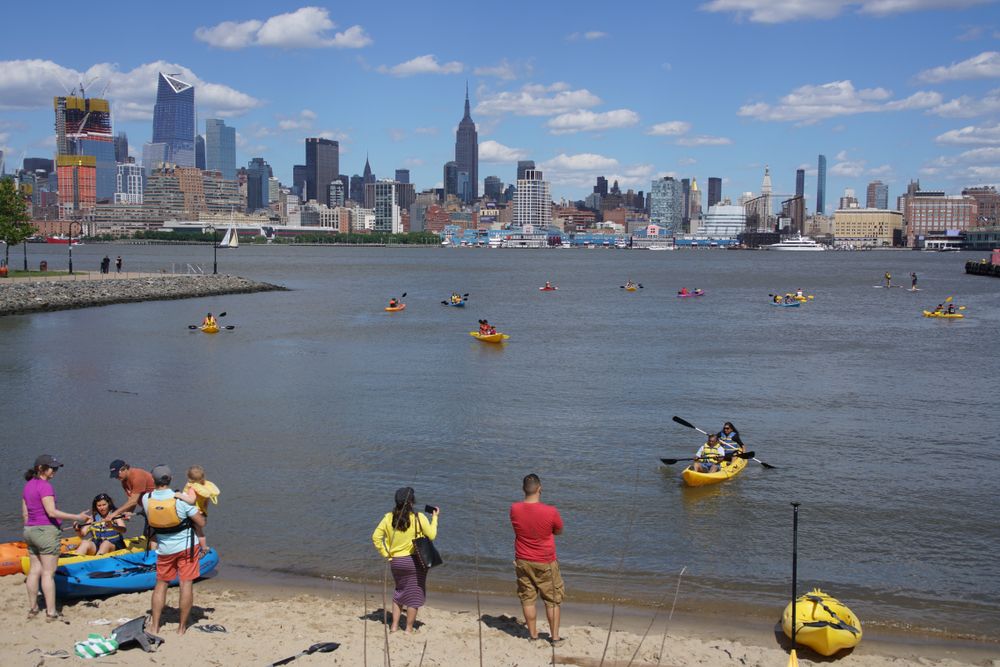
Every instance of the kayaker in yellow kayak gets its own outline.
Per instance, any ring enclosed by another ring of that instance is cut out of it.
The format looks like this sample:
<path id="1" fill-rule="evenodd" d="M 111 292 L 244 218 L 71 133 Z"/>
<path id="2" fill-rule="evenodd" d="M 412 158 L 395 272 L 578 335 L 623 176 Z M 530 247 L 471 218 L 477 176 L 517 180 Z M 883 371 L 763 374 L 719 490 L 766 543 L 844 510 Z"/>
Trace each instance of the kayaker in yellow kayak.
<path id="1" fill-rule="evenodd" d="M 722 446 L 727 453 L 736 452 L 742 453 L 745 449 L 741 439 L 739 433 L 731 422 L 728 421 L 724 423 L 721 431 L 717 434 Z"/>
<path id="2" fill-rule="evenodd" d="M 393 308 L 394 308 L 398 307 L 399 303 L 399 301 L 394 297 L 389 300 L 389 302 L 388 307 Z"/>
<path id="3" fill-rule="evenodd" d="M 725 452 L 724 448 L 720 442 L 717 434 L 709 434 L 707 442 L 698 449 L 691 467 L 696 472 L 708 473 L 717 472 L 720 468 L 719 463 L 725 458 Z"/>
<path id="4" fill-rule="evenodd" d="M 201 328 L 217 327 L 217 322 L 213 315 L 209 312 L 205 317 L 202 323 Z"/>
<path id="5" fill-rule="evenodd" d="M 480 327 L 479 333 L 484 336 L 496 334 L 496 328 L 488 323 L 488 321 L 484 319 L 479 321 Z"/>

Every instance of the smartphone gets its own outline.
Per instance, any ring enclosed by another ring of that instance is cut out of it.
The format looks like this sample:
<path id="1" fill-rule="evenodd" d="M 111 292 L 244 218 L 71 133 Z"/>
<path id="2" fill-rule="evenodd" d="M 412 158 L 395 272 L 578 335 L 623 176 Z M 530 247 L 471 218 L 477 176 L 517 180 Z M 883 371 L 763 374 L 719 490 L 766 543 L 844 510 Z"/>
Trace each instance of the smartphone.
<path id="1" fill-rule="evenodd" d="M 438 510 L 438 508 L 434 506 L 430 505 L 425 505 L 424 511 L 428 514 L 433 514 L 434 511 Z"/>

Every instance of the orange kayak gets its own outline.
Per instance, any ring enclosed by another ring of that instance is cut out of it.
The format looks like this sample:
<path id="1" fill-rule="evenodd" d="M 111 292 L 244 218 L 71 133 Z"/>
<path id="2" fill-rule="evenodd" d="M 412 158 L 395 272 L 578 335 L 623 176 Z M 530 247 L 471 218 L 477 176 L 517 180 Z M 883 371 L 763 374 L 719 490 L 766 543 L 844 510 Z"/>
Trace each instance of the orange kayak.
<path id="1" fill-rule="evenodd" d="M 0 544 L 0 576 L 22 573 L 21 559 L 28 555 L 26 542 L 9 542 Z M 61 549 L 63 553 L 75 548 L 80 542 L 80 537 L 72 537 L 61 539 Z"/>
<path id="2" fill-rule="evenodd" d="M 387 312 L 396 312 L 404 310 L 407 304 L 403 303 L 395 307 L 386 307 L 383 309 Z"/>

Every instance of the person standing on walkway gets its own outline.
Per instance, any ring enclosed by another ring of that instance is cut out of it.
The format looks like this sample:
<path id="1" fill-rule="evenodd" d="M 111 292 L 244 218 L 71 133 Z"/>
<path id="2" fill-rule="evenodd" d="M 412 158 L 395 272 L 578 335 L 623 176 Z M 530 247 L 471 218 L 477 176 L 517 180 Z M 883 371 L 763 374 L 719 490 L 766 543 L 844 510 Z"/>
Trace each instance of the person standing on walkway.
<path id="1" fill-rule="evenodd" d="M 529 474 L 523 478 L 524 501 L 511 504 L 510 517 L 515 536 L 515 567 L 517 578 L 517 589 L 531 641 L 538 641 L 536 599 L 541 597 L 545 606 L 552 644 L 559 647 L 564 641 L 559 635 L 560 605 L 564 596 L 564 585 L 560 572 L 556 554 L 555 536 L 563 533 L 563 522 L 556 507 L 542 503 L 540 499 L 542 490 L 540 479 L 536 474 Z"/>
<path id="2" fill-rule="evenodd" d="M 156 465 L 151 472 L 156 487 L 153 491 L 142 496 L 141 503 L 156 544 L 156 584 L 152 594 L 149 633 L 158 634 L 162 611 L 165 605 L 167 590 L 171 581 L 178 578 L 180 591 L 178 635 L 184 635 L 193 603 L 193 582 L 200 577 L 200 549 L 197 545 L 192 526 L 204 527 L 205 518 L 195 506 L 176 498 L 170 486 L 172 479 L 170 469 L 164 465 Z"/>
<path id="3" fill-rule="evenodd" d="M 26 482 L 22 495 L 23 538 L 27 545 L 30 568 L 25 582 L 29 603 L 28 619 L 38 616 L 38 593 L 41 586 L 46 608 L 46 619 L 50 621 L 58 619 L 54 574 L 57 567 L 61 544 L 60 536 L 61 520 L 85 522 L 90 518 L 85 513 L 71 514 L 57 509 L 55 492 L 51 481 L 57 470 L 64 465 L 51 455 L 44 454 L 37 457 L 33 467 L 24 474 Z"/>
<path id="4" fill-rule="evenodd" d="M 109 273 L 110 265 L 110 259 L 107 255 L 101 260 L 101 274 L 105 274 Z"/>
<path id="5" fill-rule="evenodd" d="M 415 549 L 413 542 L 417 537 L 426 537 L 434 541 L 437 535 L 439 508 L 434 507 L 429 520 L 420 513 L 412 511 L 415 500 L 414 490 L 410 487 L 402 487 L 395 492 L 395 506 L 392 512 L 386 513 L 373 533 L 372 540 L 375 547 L 382 556 L 388 559 L 395 585 L 393 596 L 391 632 L 398 631 L 402 608 L 406 609 L 406 633 L 414 633 L 417 614 L 426 601 L 426 571 L 414 555 Z"/>
<path id="6" fill-rule="evenodd" d="M 115 264 L 116 264 L 116 273 L 121 273 L 123 265 L 123 260 L 121 256 L 119 256 L 121 255 L 117 256 Z"/>
<path id="7" fill-rule="evenodd" d="M 135 509 L 138 505 L 143 494 L 152 492 L 155 487 L 153 476 L 145 470 L 130 467 L 124 460 L 116 459 L 110 463 L 110 478 L 119 480 L 126 495 L 126 500 L 123 505 L 111 512 L 105 520 L 110 521 Z"/>

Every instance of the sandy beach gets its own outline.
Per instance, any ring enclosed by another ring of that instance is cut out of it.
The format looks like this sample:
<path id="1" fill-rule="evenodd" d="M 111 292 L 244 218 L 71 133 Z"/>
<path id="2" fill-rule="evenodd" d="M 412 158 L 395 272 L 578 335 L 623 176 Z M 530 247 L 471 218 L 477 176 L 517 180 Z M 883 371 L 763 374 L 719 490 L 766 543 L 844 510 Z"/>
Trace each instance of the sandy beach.
<path id="1" fill-rule="evenodd" d="M 177 636 L 176 588 L 171 590 L 160 636 L 166 640 L 157 652 L 148 654 L 135 647 L 98 660 L 94 664 L 139 665 L 263 665 L 298 653 L 319 642 L 340 642 L 337 651 L 298 658 L 296 665 L 479 665 L 481 628 L 483 665 L 526 667 L 551 664 L 597 667 L 608 643 L 604 663 L 607 667 L 705 665 L 777 666 L 787 664 L 787 655 L 767 624 L 732 627 L 690 616 L 674 617 L 664 639 L 668 608 L 661 611 L 647 636 L 643 638 L 654 612 L 621 606 L 617 607 L 614 633 L 607 639 L 611 607 L 564 604 L 563 627 L 565 644 L 554 651 L 547 643 L 541 647 L 530 644 L 518 619 L 520 609 L 515 598 L 482 597 L 482 624 L 477 623 L 476 597 L 429 593 L 427 606 L 420 611 L 417 634 L 386 634 L 381 619 L 382 587 L 351 590 L 339 583 L 315 580 L 309 589 L 301 580 L 280 585 L 261 584 L 223 576 L 197 583 L 193 622 L 198 625 L 217 624 L 226 627 L 226 633 L 204 633 L 192 627 L 184 636 Z M 65 622 L 46 622 L 43 618 L 27 619 L 23 576 L 0 578 L 0 614 L 6 635 L 0 646 L 0 665 L 35 667 L 79 660 L 75 656 L 64 661 L 51 653 L 73 650 L 73 644 L 93 632 L 106 634 L 120 622 L 147 613 L 150 593 L 122 595 L 103 600 L 74 602 L 63 607 Z M 924 642 L 917 638 L 866 638 L 856 650 L 835 660 L 838 665 L 861 667 L 917 664 L 944 667 L 1000 665 L 1000 646 L 967 642 Z M 832 661 L 799 649 L 800 664 L 820 664 Z M 540 625 L 544 637 L 548 628 Z"/>

